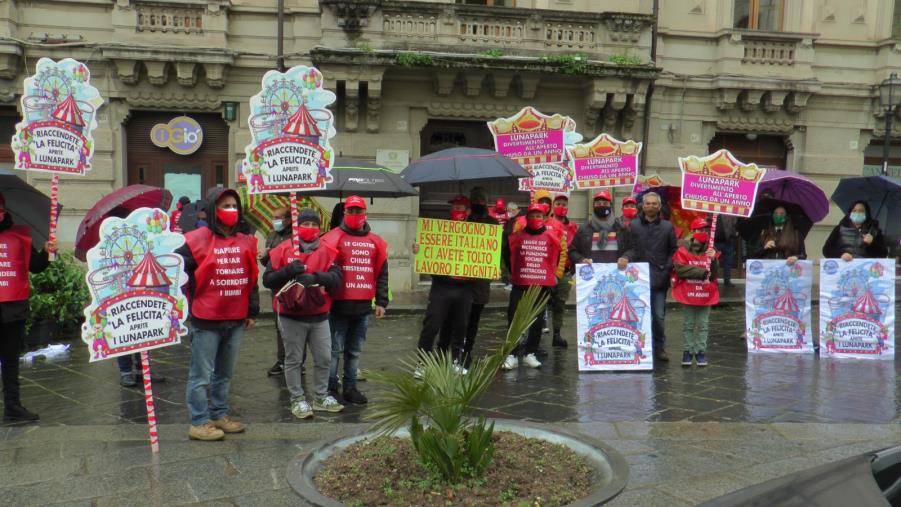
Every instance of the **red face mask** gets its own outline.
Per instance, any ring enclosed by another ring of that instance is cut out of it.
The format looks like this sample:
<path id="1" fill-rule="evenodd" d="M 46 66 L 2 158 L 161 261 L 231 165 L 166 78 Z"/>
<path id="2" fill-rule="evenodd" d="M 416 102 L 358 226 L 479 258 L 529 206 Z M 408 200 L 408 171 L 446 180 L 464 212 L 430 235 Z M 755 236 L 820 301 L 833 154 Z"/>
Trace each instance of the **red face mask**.
<path id="1" fill-rule="evenodd" d="M 545 220 L 542 218 L 527 218 L 527 224 L 529 228 L 533 230 L 537 230 L 545 226 Z"/>
<path id="2" fill-rule="evenodd" d="M 319 227 L 300 226 L 298 229 L 298 234 L 300 238 L 305 242 L 309 243 L 318 237 L 320 231 Z"/>
<path id="3" fill-rule="evenodd" d="M 218 221 L 227 227 L 231 227 L 235 226 L 238 220 L 239 215 L 237 209 L 232 209 L 216 208 L 216 217 Z"/>
<path id="4" fill-rule="evenodd" d="M 567 215 L 568 211 L 568 207 L 566 206 L 555 206 L 553 209 L 555 215 L 560 217 L 564 217 Z"/>
<path id="5" fill-rule="evenodd" d="M 456 221 L 462 221 L 466 220 L 467 216 L 467 212 L 464 210 L 450 210 L 450 216 L 451 220 Z"/>
<path id="6" fill-rule="evenodd" d="M 702 244 L 706 244 L 709 240 L 709 234 L 705 232 L 698 232 L 693 234 L 693 239 L 698 242 Z"/>
<path id="7" fill-rule="evenodd" d="M 0 222 L 2 222 L 5 218 L 6 214 L 5 211 L 0 211 Z"/>
<path id="8" fill-rule="evenodd" d="M 366 214 L 360 214 L 358 215 L 345 215 L 344 222 L 349 229 L 356 230 L 362 229 L 366 221 Z"/>
<path id="9" fill-rule="evenodd" d="M 637 208 L 624 208 L 623 211 L 623 216 L 627 218 L 631 219 L 636 217 L 638 212 Z"/>

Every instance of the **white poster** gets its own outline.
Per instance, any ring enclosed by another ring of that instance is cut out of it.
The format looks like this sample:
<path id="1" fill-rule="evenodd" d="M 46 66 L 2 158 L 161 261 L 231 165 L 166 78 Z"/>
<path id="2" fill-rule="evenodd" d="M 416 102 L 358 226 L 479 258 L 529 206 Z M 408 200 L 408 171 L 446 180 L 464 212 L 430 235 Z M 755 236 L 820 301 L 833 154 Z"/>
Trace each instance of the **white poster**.
<path id="1" fill-rule="evenodd" d="M 746 284 L 746 327 L 747 347 L 749 352 L 810 353 L 814 352 L 811 324 L 811 302 L 813 265 L 811 261 L 798 261 L 792 266 L 788 266 L 785 260 L 750 260 L 747 265 Z"/>
<path id="2" fill-rule="evenodd" d="M 577 269 L 577 294 L 578 358 L 580 371 L 650 370 L 653 366 L 649 272 L 648 263 L 629 264 L 625 270 L 619 270 L 615 263 L 599 263 L 595 264 L 578 264 Z"/>
<path id="3" fill-rule="evenodd" d="M 894 359 L 895 339 L 894 323 L 895 317 L 895 261 L 891 259 L 856 259 L 848 262 L 838 259 L 821 259 L 820 306 L 820 352 L 822 357 L 879 359 Z"/>

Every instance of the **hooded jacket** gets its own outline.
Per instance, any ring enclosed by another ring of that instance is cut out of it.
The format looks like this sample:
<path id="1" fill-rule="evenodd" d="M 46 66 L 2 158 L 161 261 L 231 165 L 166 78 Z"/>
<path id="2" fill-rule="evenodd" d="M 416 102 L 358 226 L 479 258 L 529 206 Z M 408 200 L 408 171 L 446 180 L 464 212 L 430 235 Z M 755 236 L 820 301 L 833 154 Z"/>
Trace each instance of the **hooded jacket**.
<path id="1" fill-rule="evenodd" d="M 207 192 L 206 199 L 207 228 L 214 234 L 221 237 L 228 237 L 244 233 L 239 232 L 244 221 L 240 198 L 235 190 L 218 187 L 214 187 Z M 239 218 L 234 228 L 226 229 L 218 223 L 216 216 L 216 203 L 226 192 L 234 196 L 238 203 Z M 189 278 L 187 288 L 189 300 L 193 298 L 196 286 L 195 275 L 198 265 L 187 243 L 174 252 L 184 258 L 184 269 Z M 198 318 L 191 314 L 191 324 L 202 329 L 216 329 L 232 327 L 242 324 L 244 320 L 207 320 Z M 255 319 L 259 312 L 259 292 L 257 280 L 252 280 L 252 287 L 249 300 L 248 319 Z"/>
<path id="2" fill-rule="evenodd" d="M 29 304 L 27 299 L 19 301 L 12 301 L 0 303 L 0 322 L 7 323 L 27 320 L 29 315 Z M 28 269 L 30 273 L 39 273 L 45 270 L 49 265 L 49 257 L 47 252 L 42 250 L 38 251 L 32 246 Z M 10 229 L 14 224 L 11 214 L 7 212 L 4 219 L 0 223 L 0 234 Z"/>
<path id="3" fill-rule="evenodd" d="M 871 211 L 868 203 L 864 201 L 859 201 L 852 204 L 839 224 L 832 230 L 823 247 L 822 252 L 825 258 L 840 258 L 844 253 L 848 253 L 857 258 L 885 258 L 888 253 L 884 237 L 879 227 L 878 221 L 872 218 Z M 856 227 L 850 219 L 850 212 L 858 203 L 863 204 L 865 208 L 866 218 L 860 228 Z M 869 245 L 863 244 L 863 237 L 863 236 L 870 233 L 873 237 L 873 242 Z"/>

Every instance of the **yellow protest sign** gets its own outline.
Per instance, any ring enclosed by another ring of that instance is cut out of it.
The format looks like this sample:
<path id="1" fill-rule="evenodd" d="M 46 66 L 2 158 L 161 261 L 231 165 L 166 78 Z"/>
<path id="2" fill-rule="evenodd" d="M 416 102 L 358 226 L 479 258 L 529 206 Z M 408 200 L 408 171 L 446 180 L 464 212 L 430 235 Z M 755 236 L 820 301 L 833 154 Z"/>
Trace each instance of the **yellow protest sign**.
<path id="1" fill-rule="evenodd" d="M 415 258 L 415 271 L 424 274 L 490 279 L 499 279 L 500 273 L 502 230 L 499 225 L 420 218 L 417 225 L 417 241 L 419 248 Z"/>

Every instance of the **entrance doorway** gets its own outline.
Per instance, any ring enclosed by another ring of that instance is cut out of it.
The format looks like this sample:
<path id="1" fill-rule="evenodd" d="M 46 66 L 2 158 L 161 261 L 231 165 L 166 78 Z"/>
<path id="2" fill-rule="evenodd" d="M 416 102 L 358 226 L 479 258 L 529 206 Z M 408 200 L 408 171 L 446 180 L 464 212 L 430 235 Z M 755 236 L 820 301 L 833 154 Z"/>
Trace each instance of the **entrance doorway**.
<path id="1" fill-rule="evenodd" d="M 174 112 L 135 111 L 126 125 L 127 138 L 127 184 L 144 184 L 167 188 L 173 195 L 173 205 L 182 196 L 188 196 L 192 201 L 202 198 L 210 187 L 228 185 L 228 127 L 219 114 L 186 114 L 198 123 L 203 132 L 203 140 L 196 152 L 186 155 L 180 155 L 167 148 L 155 146 L 151 140 L 151 131 L 156 124 L 166 124 L 173 118 L 182 115 Z"/>

